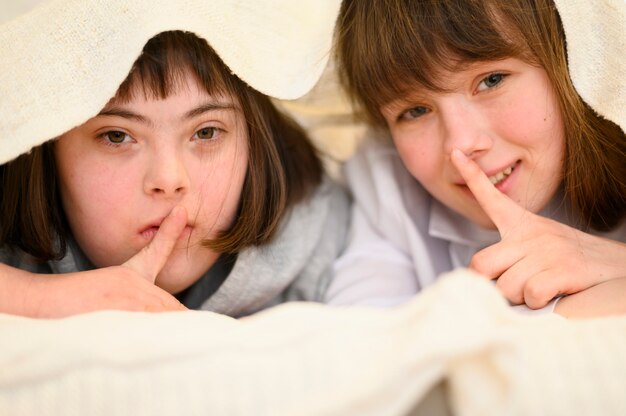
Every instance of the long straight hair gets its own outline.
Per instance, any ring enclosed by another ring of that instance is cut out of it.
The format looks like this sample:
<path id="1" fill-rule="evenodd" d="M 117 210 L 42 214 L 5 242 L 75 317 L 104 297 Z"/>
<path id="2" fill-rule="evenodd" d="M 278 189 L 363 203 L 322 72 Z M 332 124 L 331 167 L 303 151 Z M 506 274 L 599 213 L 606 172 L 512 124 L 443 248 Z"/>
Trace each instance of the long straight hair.
<path id="1" fill-rule="evenodd" d="M 453 71 L 469 63 L 517 57 L 532 65 L 544 68 L 555 90 L 562 115 L 566 140 L 563 173 L 565 194 L 581 223 L 580 228 L 611 229 L 623 220 L 626 209 L 626 140 L 624 132 L 615 124 L 597 115 L 578 95 L 569 77 L 564 31 L 555 6 L 551 0 L 343 0 L 338 22 L 336 41 L 341 80 L 362 116 L 374 126 L 385 129 L 385 121 L 380 111 L 382 106 L 406 94 L 415 85 L 435 91 L 445 91 L 444 79 L 439 76 L 444 71 Z"/>

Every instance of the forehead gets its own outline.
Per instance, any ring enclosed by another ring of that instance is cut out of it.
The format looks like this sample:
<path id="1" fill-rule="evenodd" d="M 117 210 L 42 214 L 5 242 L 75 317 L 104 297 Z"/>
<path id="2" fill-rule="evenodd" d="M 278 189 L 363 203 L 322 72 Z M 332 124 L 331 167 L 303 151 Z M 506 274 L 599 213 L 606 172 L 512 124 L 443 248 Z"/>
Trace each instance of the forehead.
<path id="1" fill-rule="evenodd" d="M 389 96 L 387 101 L 381 102 L 380 106 L 381 112 L 392 110 L 407 103 L 441 94 L 446 94 L 466 88 L 469 81 L 483 74 L 485 75 L 489 72 L 497 68 L 499 63 L 504 63 L 506 59 L 473 62 L 471 61 L 463 61 L 458 58 L 450 58 L 444 65 L 436 69 L 435 73 L 431 75 L 430 82 L 427 83 L 418 78 L 410 79 L 406 80 L 396 89 L 397 93 L 393 96 Z"/>
<path id="2" fill-rule="evenodd" d="M 172 95 L 207 95 L 218 98 L 227 99 L 231 101 L 236 101 L 234 96 L 223 81 L 213 79 L 211 85 L 207 85 L 199 80 L 194 71 L 187 69 L 181 69 L 167 75 L 167 78 L 137 71 L 132 72 L 118 90 L 116 94 L 108 103 L 122 104 L 138 100 L 151 100 L 164 99 Z"/>
<path id="3" fill-rule="evenodd" d="M 432 91 L 446 91 L 449 87 L 448 76 L 473 63 L 523 56 L 529 49 L 517 21 L 513 18 L 511 10 L 513 6 L 509 7 L 498 1 L 475 2 L 465 2 L 462 10 L 455 8 L 461 3 L 453 1 L 423 1 L 401 0 L 393 10 L 385 9 L 384 14 L 387 24 L 375 33 L 364 28 L 369 27 L 366 21 L 360 21 L 357 29 L 346 33 L 350 48 L 344 48 L 345 56 L 357 64 L 350 67 L 350 76 L 360 97 L 369 109 L 375 109 L 414 90 L 416 86 Z M 368 19 L 369 12 L 358 18 Z"/>
<path id="4" fill-rule="evenodd" d="M 181 83 L 170 90 L 170 94 L 165 98 L 148 95 L 140 88 L 136 89 L 134 93 L 123 99 L 116 97 L 109 101 L 93 120 L 104 120 L 99 117 L 117 117 L 133 123 L 138 123 L 153 129 L 172 129 L 185 126 L 190 122 L 196 123 L 200 120 L 207 122 L 209 118 L 214 121 L 218 121 L 228 127 L 236 126 L 240 129 L 246 122 L 238 102 L 233 97 L 225 94 L 211 95 L 197 83 L 191 81 L 187 83 Z"/>

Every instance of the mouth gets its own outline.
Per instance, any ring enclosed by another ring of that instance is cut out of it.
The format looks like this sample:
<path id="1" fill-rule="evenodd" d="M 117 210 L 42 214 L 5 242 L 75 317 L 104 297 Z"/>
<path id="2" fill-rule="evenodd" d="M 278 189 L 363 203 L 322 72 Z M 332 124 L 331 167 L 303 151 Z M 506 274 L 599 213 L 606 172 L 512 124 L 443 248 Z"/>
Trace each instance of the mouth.
<path id="1" fill-rule="evenodd" d="M 140 236 L 147 241 L 151 241 L 155 236 L 159 230 L 160 226 L 158 225 L 153 225 L 146 227 L 139 232 Z M 190 225 L 188 223 L 179 236 L 178 239 L 184 239 L 188 238 L 191 233 L 193 227 Z"/>
<path id="2" fill-rule="evenodd" d="M 493 185 L 496 186 L 502 182 L 510 175 L 511 175 L 519 163 L 519 161 L 516 161 L 515 163 L 500 171 L 488 177 L 488 178 Z"/>
<path id="3" fill-rule="evenodd" d="M 152 240 L 157 233 L 159 229 L 159 226 L 150 226 L 140 231 L 140 235 L 145 239 L 148 240 Z"/>

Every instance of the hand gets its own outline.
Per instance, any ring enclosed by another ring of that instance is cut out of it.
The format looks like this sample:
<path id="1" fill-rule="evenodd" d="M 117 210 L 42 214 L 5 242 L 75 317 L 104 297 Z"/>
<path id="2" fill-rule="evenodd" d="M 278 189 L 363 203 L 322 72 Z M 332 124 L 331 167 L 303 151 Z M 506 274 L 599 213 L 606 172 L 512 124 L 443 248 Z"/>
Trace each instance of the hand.
<path id="1" fill-rule="evenodd" d="M 626 314 L 626 278 L 618 278 L 609 280 L 572 295 L 564 297 L 556 304 L 554 312 L 567 318 L 595 318 L 614 315 L 622 315 Z"/>
<path id="2" fill-rule="evenodd" d="M 19 282 L 20 287 L 11 292 L 22 291 L 21 304 L 13 308 L 0 308 L 6 312 L 42 318 L 55 318 L 94 311 L 111 309 L 118 310 L 159 312 L 187 310 L 175 297 L 153 284 L 156 277 L 165 264 L 187 222 L 187 214 L 184 208 L 176 207 L 163 222 L 153 240 L 137 254 L 120 266 L 115 266 L 68 274 L 50 275 L 40 275 L 13 269 L 18 276 L 12 281 Z M 3 270 L 9 269 L 6 265 Z"/>
<path id="3" fill-rule="evenodd" d="M 507 196 L 496 189 L 475 162 L 469 159 L 457 148 L 452 155 L 452 162 L 463 177 L 479 204 L 497 228 L 501 237 L 501 241 L 476 253 L 468 266 L 486 277 L 497 280 L 496 284 L 504 295 L 512 302 L 518 304 L 526 303 L 529 307 L 535 309 L 545 306 L 550 300 L 559 295 L 576 293 L 608 280 L 626 276 L 626 244 L 584 233 L 556 221 L 533 214 L 517 204 Z"/>

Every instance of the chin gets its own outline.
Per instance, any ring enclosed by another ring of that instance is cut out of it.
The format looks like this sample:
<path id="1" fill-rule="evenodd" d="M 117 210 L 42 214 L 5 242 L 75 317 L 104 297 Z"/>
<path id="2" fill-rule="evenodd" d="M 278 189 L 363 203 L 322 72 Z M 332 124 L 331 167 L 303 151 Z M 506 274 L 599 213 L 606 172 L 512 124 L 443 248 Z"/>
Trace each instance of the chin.
<path id="1" fill-rule="evenodd" d="M 157 286 L 169 293 L 174 295 L 178 293 L 183 291 L 195 283 L 199 278 L 199 277 L 191 281 L 181 281 L 167 274 L 159 274 L 155 282 L 156 286 Z"/>
<path id="2" fill-rule="evenodd" d="M 157 276 L 155 284 L 164 290 L 172 294 L 178 293 L 188 288 L 198 281 L 212 266 L 217 258 L 209 263 L 207 262 L 201 267 L 196 263 L 192 262 L 193 258 L 185 258 L 173 263 L 168 262 Z"/>

